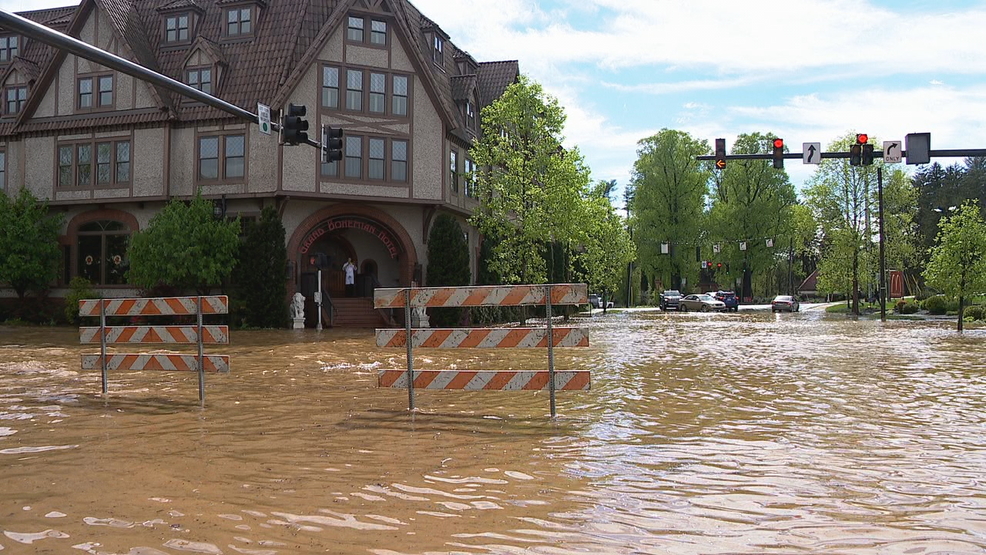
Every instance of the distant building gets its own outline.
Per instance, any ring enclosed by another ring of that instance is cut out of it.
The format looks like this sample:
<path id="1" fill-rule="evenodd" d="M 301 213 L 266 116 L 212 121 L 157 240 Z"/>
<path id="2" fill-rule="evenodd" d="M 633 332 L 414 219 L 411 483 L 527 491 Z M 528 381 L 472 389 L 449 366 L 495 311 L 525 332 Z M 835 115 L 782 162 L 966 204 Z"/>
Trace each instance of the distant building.
<path id="1" fill-rule="evenodd" d="M 324 252 L 330 261 L 323 285 L 333 297 L 344 294 L 342 266 L 349 257 L 356 261 L 362 283 L 403 286 L 426 275 L 427 234 L 437 213 L 453 213 L 468 231 L 474 276 L 479 235 L 464 222 L 477 204 L 465 175 L 474 168 L 467 151 L 480 131 L 479 112 L 519 76 L 517 61 L 479 62 L 455 46 L 441 28 L 405 0 L 84 0 L 79 6 L 26 12 L 19 14 L 254 112 L 258 101 L 271 106 L 274 117 L 290 103 L 308 106 L 309 135 L 317 141 L 321 123 L 345 129 L 342 162 L 321 164 L 317 149 L 305 145 L 280 147 L 276 136 L 261 135 L 258 126 L 34 40 L 0 29 L 0 190 L 11 196 L 23 186 L 64 213 L 63 264 L 55 295 L 76 275 L 90 279 L 109 297 L 134 294 L 124 278 L 128 237 L 145 226 L 170 198 L 190 198 L 199 189 L 227 217 L 256 218 L 265 205 L 278 208 L 287 232 L 289 293 L 299 290 L 310 299 L 315 281 L 311 255 Z"/>

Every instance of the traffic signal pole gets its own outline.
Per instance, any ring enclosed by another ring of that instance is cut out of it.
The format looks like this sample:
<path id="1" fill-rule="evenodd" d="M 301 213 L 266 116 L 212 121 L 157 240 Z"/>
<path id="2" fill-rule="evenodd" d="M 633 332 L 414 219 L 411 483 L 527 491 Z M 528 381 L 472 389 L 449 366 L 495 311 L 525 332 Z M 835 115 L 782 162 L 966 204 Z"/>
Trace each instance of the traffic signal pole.
<path id="1" fill-rule="evenodd" d="M 10 30 L 110 68 L 178 94 L 182 95 L 250 122 L 259 124 L 259 116 L 254 113 L 183 83 L 77 39 L 15 14 L 0 10 L 0 27 Z M 322 148 L 319 142 L 308 139 L 302 143 L 318 148 Z M 280 131 L 280 122 L 271 122 L 271 126 L 274 131 Z"/>

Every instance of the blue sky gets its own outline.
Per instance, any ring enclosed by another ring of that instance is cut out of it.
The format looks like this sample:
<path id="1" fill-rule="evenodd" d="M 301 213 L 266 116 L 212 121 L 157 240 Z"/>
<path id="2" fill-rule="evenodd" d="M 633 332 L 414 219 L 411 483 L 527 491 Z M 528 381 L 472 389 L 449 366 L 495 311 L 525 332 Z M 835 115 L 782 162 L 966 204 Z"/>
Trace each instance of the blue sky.
<path id="1" fill-rule="evenodd" d="M 802 142 L 828 143 L 850 131 L 866 132 L 882 140 L 900 140 L 909 132 L 931 132 L 932 148 L 986 148 L 986 42 L 980 38 L 986 27 L 986 1 L 873 0 L 577 0 L 411 0 L 425 14 L 440 25 L 454 43 L 480 61 L 518 59 L 521 70 L 558 98 L 567 112 L 566 146 L 580 148 L 595 179 L 616 179 L 621 188 L 630 180 L 638 141 L 665 128 L 680 129 L 711 143 L 723 136 L 730 147 L 738 134 L 757 131 L 783 137 L 791 150 L 800 153 Z M 0 0 L 0 9 L 20 11 L 73 3 L 45 0 Z M 814 168 L 788 159 L 785 168 L 799 187 Z M 962 160 L 941 159 L 945 165 Z"/>

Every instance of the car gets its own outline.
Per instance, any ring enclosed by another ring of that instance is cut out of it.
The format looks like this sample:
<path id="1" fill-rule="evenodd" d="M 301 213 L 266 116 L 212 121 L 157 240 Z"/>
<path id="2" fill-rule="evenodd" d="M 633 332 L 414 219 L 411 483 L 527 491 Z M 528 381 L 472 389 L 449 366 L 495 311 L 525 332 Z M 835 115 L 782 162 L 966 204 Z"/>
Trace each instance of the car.
<path id="1" fill-rule="evenodd" d="M 726 311 L 726 304 L 717 300 L 712 296 L 708 294 L 693 294 L 681 298 L 679 302 L 679 311 L 683 312 L 694 311 L 708 312 L 715 311 Z"/>
<path id="2" fill-rule="evenodd" d="M 772 300 L 771 305 L 772 312 L 788 311 L 789 312 L 798 312 L 800 308 L 800 304 L 796 297 L 788 295 L 778 295 Z"/>
<path id="3" fill-rule="evenodd" d="M 679 309 L 679 302 L 682 296 L 678 290 L 666 290 L 661 293 L 659 303 L 660 309 L 666 311 Z"/>
<path id="4" fill-rule="evenodd" d="M 716 300 L 722 301 L 725 304 L 726 310 L 738 311 L 738 304 L 739 304 L 737 295 L 732 291 L 717 291 L 714 296 Z"/>
<path id="5" fill-rule="evenodd" d="M 601 308 L 601 297 L 597 294 L 588 294 L 588 301 L 591 307 L 595 309 Z"/>

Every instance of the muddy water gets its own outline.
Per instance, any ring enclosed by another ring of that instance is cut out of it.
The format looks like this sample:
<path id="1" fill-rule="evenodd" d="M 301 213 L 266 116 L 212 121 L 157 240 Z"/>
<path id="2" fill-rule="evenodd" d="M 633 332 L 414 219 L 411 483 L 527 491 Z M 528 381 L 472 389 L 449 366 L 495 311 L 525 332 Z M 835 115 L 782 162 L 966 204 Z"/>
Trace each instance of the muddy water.
<path id="1" fill-rule="evenodd" d="M 376 349 L 370 331 L 232 332 L 232 345 L 208 350 L 232 355 L 231 374 L 207 376 L 205 409 L 199 407 L 196 376 L 145 372 L 111 375 L 109 396 L 101 397 L 98 372 L 80 372 L 77 331 L 0 328 L 0 547 L 6 553 L 182 554 L 396 553 L 981 553 L 986 547 L 986 334 L 981 328 L 957 336 L 950 323 L 858 322 L 826 318 L 822 313 L 710 315 L 642 312 L 586 319 L 593 347 L 559 353 L 556 367 L 592 369 L 592 391 L 559 394 L 557 420 L 549 420 L 545 394 L 506 392 L 418 392 L 416 414 L 408 414 L 405 391 L 375 389 L 375 370 L 404 365 L 403 351 Z M 419 352 L 418 368 L 543 368 L 544 353 L 523 351 L 429 351 Z"/>

